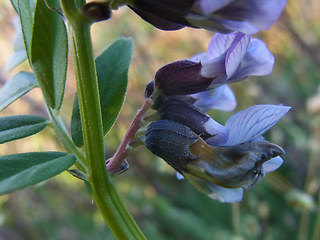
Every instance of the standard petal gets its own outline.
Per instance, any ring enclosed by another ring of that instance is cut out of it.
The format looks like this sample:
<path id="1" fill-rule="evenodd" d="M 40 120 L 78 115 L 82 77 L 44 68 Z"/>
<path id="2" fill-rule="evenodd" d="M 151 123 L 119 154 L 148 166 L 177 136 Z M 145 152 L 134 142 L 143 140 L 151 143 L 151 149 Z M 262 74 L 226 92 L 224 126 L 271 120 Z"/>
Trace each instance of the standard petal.
<path id="1" fill-rule="evenodd" d="M 255 105 L 240 112 L 236 114 L 229 118 L 225 126 L 229 129 L 229 136 L 227 142 L 223 145 L 227 146 L 236 145 L 242 143 L 248 142 L 256 138 L 261 135 L 268 130 L 277 122 L 289 111 L 291 107 L 279 105 Z"/>
<path id="2" fill-rule="evenodd" d="M 258 39 L 253 38 L 251 40 L 246 53 L 239 66 L 237 69 L 227 82 L 229 83 L 234 82 L 242 80 L 246 78 L 250 75 L 257 76 L 261 76 L 266 75 L 271 73 L 273 68 L 274 62 L 274 57 L 267 47 L 265 43 Z"/>
<path id="3" fill-rule="evenodd" d="M 227 52 L 225 62 L 226 73 L 228 78 L 231 78 L 234 73 L 235 73 L 243 59 L 246 54 L 250 41 L 250 37 L 249 36 L 242 33 L 237 33 L 234 39 Z"/>
<path id="4" fill-rule="evenodd" d="M 241 188 L 224 188 L 205 180 L 186 173 L 184 173 L 184 177 L 198 190 L 203 193 L 207 194 L 210 198 L 217 200 L 221 202 L 226 203 L 238 202 L 242 200 L 243 193 L 243 189 Z"/>
<path id="5" fill-rule="evenodd" d="M 262 167 L 264 172 L 264 173 L 268 173 L 274 171 L 280 167 L 283 163 L 283 159 L 279 156 L 276 157 L 271 159 L 264 163 Z"/>
<path id="6" fill-rule="evenodd" d="M 236 35 L 234 34 L 228 34 L 216 33 L 212 38 L 209 43 L 207 52 L 209 56 L 211 59 L 216 58 L 225 53 L 229 48 L 234 40 Z"/>
<path id="7" fill-rule="evenodd" d="M 191 96 L 198 100 L 194 103 L 194 105 L 199 108 L 203 111 L 206 112 L 210 110 L 211 109 L 215 109 L 225 111 L 233 111 L 235 108 L 237 104 L 235 96 L 233 92 L 230 87 L 226 85 L 222 85 L 222 86 L 214 89 L 199 93 L 193 95 Z"/>

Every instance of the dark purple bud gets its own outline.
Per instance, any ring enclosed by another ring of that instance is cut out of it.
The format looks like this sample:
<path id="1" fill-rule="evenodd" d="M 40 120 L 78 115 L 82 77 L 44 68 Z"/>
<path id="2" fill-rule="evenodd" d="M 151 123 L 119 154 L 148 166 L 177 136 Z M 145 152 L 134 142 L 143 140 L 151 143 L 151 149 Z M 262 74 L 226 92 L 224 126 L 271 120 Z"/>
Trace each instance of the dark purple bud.
<path id="1" fill-rule="evenodd" d="M 110 18 L 112 13 L 108 3 L 104 2 L 90 2 L 85 5 L 82 10 L 83 10 L 84 14 L 92 20 L 93 22 L 97 22 L 106 20 Z"/>
<path id="2" fill-rule="evenodd" d="M 196 142 L 198 138 L 194 135 L 191 129 L 179 123 L 173 121 L 165 120 L 159 120 L 150 124 L 145 135 L 145 139 L 146 147 L 154 154 L 160 157 L 164 160 L 171 166 L 180 172 L 184 170 L 186 165 L 195 159 L 196 157 L 191 154 L 188 147 Z"/>
<path id="3" fill-rule="evenodd" d="M 196 1 L 197 0 L 155 0 L 151 1 L 147 0 L 134 0 L 132 4 L 129 4 L 129 7 L 139 15 L 143 19 L 158 28 L 164 30 L 177 30 L 182 28 L 185 26 L 191 26 L 189 22 L 185 18 Z"/>
<path id="4" fill-rule="evenodd" d="M 188 60 L 183 60 L 170 63 L 159 69 L 155 76 L 155 85 L 158 90 L 162 91 L 163 94 L 170 95 L 176 95 L 191 94 L 201 92 L 206 90 L 210 85 L 215 78 L 207 78 L 201 75 L 201 70 L 202 66 L 200 62 L 195 62 Z"/>

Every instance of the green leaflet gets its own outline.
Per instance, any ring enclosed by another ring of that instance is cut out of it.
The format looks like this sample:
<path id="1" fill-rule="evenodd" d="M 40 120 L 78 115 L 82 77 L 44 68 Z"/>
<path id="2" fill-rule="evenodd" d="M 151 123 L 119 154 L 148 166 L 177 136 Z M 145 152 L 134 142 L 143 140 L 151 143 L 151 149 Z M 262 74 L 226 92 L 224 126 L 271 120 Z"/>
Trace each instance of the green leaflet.
<path id="1" fill-rule="evenodd" d="M 33 69 L 40 87 L 42 89 L 46 102 L 50 107 L 58 110 L 61 106 L 64 92 L 66 76 L 68 55 L 67 33 L 65 25 L 60 15 L 47 7 L 44 1 L 38 0 L 36 6 L 34 16 L 34 22 L 31 45 L 31 65 Z"/>
<path id="2" fill-rule="evenodd" d="M 58 174 L 72 166 L 76 160 L 75 156 L 70 154 L 59 152 L 30 152 L 32 153 L 27 153 L 8 155 L 0 157 L 0 194 L 3 194 L 32 185 L 33 185 L 50 178 Z"/>
<path id="3" fill-rule="evenodd" d="M 133 48 L 133 43 L 132 39 L 121 38 L 116 41 L 96 59 L 96 65 L 98 80 L 100 97 L 100 101 L 102 113 L 103 127 L 104 135 L 108 132 L 116 120 L 116 119 L 123 104 L 128 82 L 128 70 L 130 65 Z M 80 115 L 77 96 L 75 98 L 71 123 L 71 128 L 72 138 L 76 145 L 80 148 L 83 144 L 82 131 L 81 126 Z"/>
<path id="4" fill-rule="evenodd" d="M 6 83 L 1 89 L 0 92 L 0 111 L 1 111 L 8 106 L 13 102 L 34 88 L 37 87 L 37 82 L 34 76 L 34 74 L 27 72 L 20 72 L 13 77 L 9 80 Z"/>
<path id="5" fill-rule="evenodd" d="M 60 15 L 56 12 L 48 8 L 43 0 L 18 0 L 18 7 L 24 42 L 29 62 L 33 70 L 40 87 L 41 87 L 46 103 L 52 108 L 59 110 L 61 106 L 64 92 L 67 67 L 68 44 L 66 27 Z M 51 0 L 50 3 L 56 2 L 56 6 L 58 4 L 58 0 Z"/>
<path id="6" fill-rule="evenodd" d="M 47 125 L 47 119 L 43 117 L 39 116 L 27 115 L 15 115 L 17 116 L 12 116 L 0 117 L 0 144 L 18 139 L 24 138 L 35 134 L 39 132 L 44 129 Z"/>

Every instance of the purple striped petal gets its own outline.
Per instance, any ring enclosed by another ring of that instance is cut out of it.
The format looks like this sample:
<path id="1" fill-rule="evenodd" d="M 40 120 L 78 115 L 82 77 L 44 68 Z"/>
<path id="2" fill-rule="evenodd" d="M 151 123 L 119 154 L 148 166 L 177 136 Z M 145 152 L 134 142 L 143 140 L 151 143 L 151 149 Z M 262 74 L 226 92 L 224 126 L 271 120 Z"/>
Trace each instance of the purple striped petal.
<path id="1" fill-rule="evenodd" d="M 208 46 L 208 48 L 207 52 L 211 59 L 214 58 L 218 57 L 226 52 L 230 47 L 235 38 L 236 34 L 226 34 L 216 33 L 212 38 Z"/>
<path id="2" fill-rule="evenodd" d="M 246 78 L 250 75 L 257 76 L 261 76 L 271 74 L 274 62 L 274 57 L 267 47 L 265 43 L 258 39 L 252 38 L 245 55 L 237 69 L 228 81 L 229 83 L 238 81 L 242 80 Z"/>
<path id="3" fill-rule="evenodd" d="M 225 126 L 229 129 L 229 136 L 227 142 L 223 145 L 227 146 L 236 145 L 242 143 L 248 142 L 256 138 L 261 135 L 268 130 L 277 122 L 289 111 L 291 107 L 278 105 L 257 105 L 246 109 L 236 114 L 229 118 Z"/>
<path id="4" fill-rule="evenodd" d="M 225 61 L 225 65 L 227 77 L 228 79 L 231 78 L 234 73 L 235 73 L 243 59 L 246 54 L 248 46 L 250 42 L 250 37 L 242 33 L 237 33 L 234 39 L 227 52 Z"/>

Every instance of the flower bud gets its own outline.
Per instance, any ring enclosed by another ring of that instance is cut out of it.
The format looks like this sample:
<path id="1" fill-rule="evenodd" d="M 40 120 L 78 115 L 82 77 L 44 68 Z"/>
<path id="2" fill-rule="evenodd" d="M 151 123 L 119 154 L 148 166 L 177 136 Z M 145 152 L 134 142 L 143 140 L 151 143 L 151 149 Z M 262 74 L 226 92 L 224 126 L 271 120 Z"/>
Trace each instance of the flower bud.
<path id="1" fill-rule="evenodd" d="M 204 113 L 190 103 L 188 102 L 173 98 L 169 98 L 160 105 L 158 112 L 160 115 L 161 119 L 165 119 L 173 121 L 178 122 L 188 127 L 195 133 L 199 135 L 204 139 L 223 133 L 225 136 L 227 130 L 221 125 L 214 120 L 208 115 Z"/>

